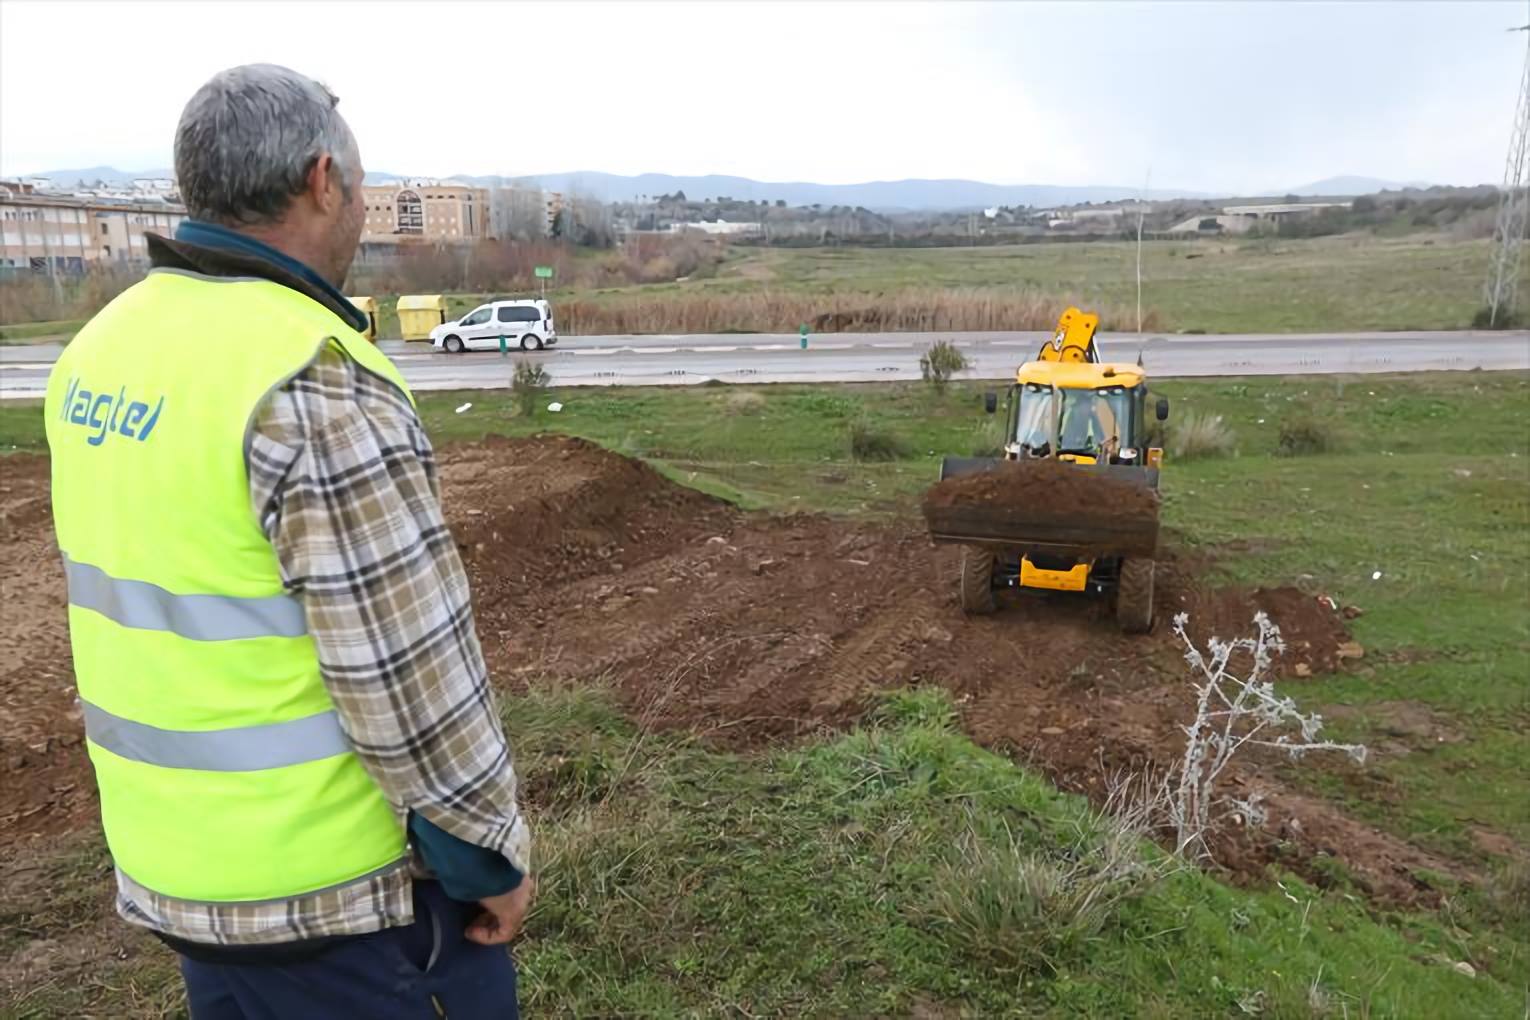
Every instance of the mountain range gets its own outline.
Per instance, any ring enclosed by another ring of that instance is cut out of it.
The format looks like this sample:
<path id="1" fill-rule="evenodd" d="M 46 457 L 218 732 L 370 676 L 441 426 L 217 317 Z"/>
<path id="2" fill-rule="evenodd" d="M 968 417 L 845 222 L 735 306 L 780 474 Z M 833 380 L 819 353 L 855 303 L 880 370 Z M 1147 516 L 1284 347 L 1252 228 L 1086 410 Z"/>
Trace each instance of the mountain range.
<path id="1" fill-rule="evenodd" d="M 784 201 L 789 205 L 859 206 L 880 211 L 964 210 L 995 206 L 1058 206 L 1135 199 L 1144 193 L 1134 186 L 1003 185 L 963 179 L 912 179 L 851 184 L 821 184 L 809 182 L 764 182 L 742 177 L 722 175 L 686 176 L 652 173 L 628 176 L 592 171 L 581 171 L 512 177 L 459 175 L 450 179 L 483 187 L 525 185 L 607 201 L 630 201 L 638 198 L 683 192 L 690 199 L 727 197 L 737 200 Z M 1370 177 L 1338 176 L 1274 192 L 1307 197 L 1347 196 L 1430 186 L 1420 182 L 1395 182 Z M 162 168 L 127 172 L 108 166 L 43 172 L 25 176 L 49 179 L 61 187 L 101 181 L 111 185 L 127 185 L 133 178 L 173 176 L 173 170 Z M 1146 194 L 1152 199 L 1228 197 L 1199 192 L 1155 189 Z M 382 183 L 410 176 L 376 171 L 367 173 L 367 183 Z"/>

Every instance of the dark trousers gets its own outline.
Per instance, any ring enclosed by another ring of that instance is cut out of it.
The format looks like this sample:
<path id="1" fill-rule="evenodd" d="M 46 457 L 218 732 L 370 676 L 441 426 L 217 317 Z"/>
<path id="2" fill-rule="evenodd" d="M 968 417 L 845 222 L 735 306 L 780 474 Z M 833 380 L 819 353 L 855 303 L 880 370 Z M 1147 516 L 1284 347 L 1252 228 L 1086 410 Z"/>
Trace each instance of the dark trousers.
<path id="1" fill-rule="evenodd" d="M 211 963 L 180 957 L 192 1020 L 440 1020 L 517 1020 L 516 971 L 506 948 L 482 946 L 464 939 L 464 928 L 478 908 L 448 899 L 435 881 L 415 882 L 415 923 L 341 940 L 314 958 L 282 963 L 255 962 Z"/>

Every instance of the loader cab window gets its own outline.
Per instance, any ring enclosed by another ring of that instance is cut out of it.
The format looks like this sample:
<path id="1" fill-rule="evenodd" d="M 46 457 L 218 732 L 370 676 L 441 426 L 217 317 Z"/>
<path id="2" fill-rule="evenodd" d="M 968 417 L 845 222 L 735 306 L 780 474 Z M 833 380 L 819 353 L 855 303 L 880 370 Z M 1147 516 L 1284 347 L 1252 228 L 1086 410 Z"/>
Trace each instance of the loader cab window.
<path id="1" fill-rule="evenodd" d="M 1049 456 L 1053 413 L 1053 391 L 1051 387 L 1032 383 L 1017 387 L 1018 396 L 1013 435 L 1022 455 L 1039 456 Z"/>
<path id="2" fill-rule="evenodd" d="M 1125 387 L 1115 386 L 1092 390 L 1076 389 L 1062 390 L 1062 407 L 1059 428 L 1059 452 L 1081 454 L 1099 457 L 1111 457 L 1124 446 L 1130 446 L 1132 396 Z"/>

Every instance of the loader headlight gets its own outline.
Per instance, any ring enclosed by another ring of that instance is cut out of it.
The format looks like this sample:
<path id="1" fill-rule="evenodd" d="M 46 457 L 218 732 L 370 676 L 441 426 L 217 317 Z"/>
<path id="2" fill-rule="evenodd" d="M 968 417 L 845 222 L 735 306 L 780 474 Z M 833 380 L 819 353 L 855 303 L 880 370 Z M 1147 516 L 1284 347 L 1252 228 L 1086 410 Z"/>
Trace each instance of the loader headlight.
<path id="1" fill-rule="evenodd" d="M 1137 459 L 1138 451 L 1134 448 L 1124 448 L 1118 454 L 1119 458 L 1124 461 L 1133 460 Z"/>

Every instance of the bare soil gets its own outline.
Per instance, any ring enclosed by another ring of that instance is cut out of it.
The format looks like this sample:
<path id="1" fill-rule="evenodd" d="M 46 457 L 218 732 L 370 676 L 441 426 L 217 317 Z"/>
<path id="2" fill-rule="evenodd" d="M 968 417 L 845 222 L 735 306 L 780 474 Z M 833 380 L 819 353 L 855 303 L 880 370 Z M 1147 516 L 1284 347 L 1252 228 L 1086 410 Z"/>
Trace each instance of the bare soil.
<path id="1" fill-rule="evenodd" d="M 1144 638 L 1120 635 L 1105 601 L 1070 595 L 1017 598 L 993 618 L 967 618 L 957 604 L 955 549 L 932 546 L 918 521 L 866 522 L 816 515 L 753 515 L 669 482 L 649 467 L 574 438 L 542 437 L 524 440 L 494 439 L 446 448 L 440 456 L 446 510 L 475 591 L 480 636 L 495 680 L 512 691 L 552 681 L 609 682 L 644 725 L 691 730 L 729 746 L 744 747 L 850 724 L 863 715 L 878 690 L 935 683 L 953 691 L 965 726 L 978 741 L 1040 767 L 1064 787 L 1099 795 L 1109 773 L 1121 768 L 1167 770 L 1179 757 L 1193 694 L 1168 621 L 1183 609 L 1197 636 L 1244 634 L 1261 608 L 1279 624 L 1291 650 L 1277 666 L 1283 678 L 1343 666 L 1338 647 L 1348 640 L 1340 613 L 1292 588 L 1246 591 L 1208 586 L 1195 562 L 1161 553 L 1156 628 Z M 46 505 L 47 467 L 42 459 L 10 458 L 0 462 L 0 573 L 6 617 L 0 645 L 0 742 L 8 772 L 0 810 L 9 843 L 95 824 L 93 791 L 73 699 L 65 625 L 63 580 Z M 1280 785 L 1276 762 L 1253 762 L 1234 778 L 1235 787 L 1265 791 L 1271 819 L 1259 831 L 1229 831 L 1215 845 L 1218 862 L 1237 876 L 1259 877 L 1269 862 L 1319 875 L 1318 856 L 1338 857 L 1360 886 L 1388 902 L 1432 899 L 1413 876 L 1423 870 L 1459 875 L 1460 868 Z"/>

